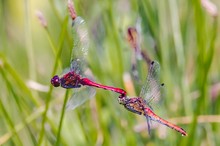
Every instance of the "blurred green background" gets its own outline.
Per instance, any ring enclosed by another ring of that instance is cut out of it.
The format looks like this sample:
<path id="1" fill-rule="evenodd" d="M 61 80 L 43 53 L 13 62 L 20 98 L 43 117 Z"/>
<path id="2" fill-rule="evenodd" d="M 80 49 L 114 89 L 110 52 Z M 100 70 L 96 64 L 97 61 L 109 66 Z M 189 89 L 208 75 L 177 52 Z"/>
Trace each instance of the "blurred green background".
<path id="1" fill-rule="evenodd" d="M 220 8 L 220 2 L 216 0 L 211 1 L 201 0 L 170 0 L 166 1 L 158 0 L 115 0 L 111 1 L 93 0 L 73 0 L 76 12 L 86 20 L 89 29 L 90 37 L 92 43 L 88 58 L 89 66 L 95 76 L 97 82 L 104 84 L 124 88 L 130 96 L 138 96 L 142 84 L 123 78 L 125 73 L 131 74 L 131 55 L 132 51 L 126 39 L 127 28 L 136 25 L 138 19 L 141 20 L 142 34 L 142 49 L 148 53 L 151 59 L 159 61 L 161 68 L 161 81 L 165 83 L 165 91 L 161 102 L 155 109 L 156 113 L 162 117 L 184 128 L 188 133 L 188 137 L 183 137 L 175 131 L 159 124 L 153 124 L 151 136 L 147 135 L 146 120 L 143 116 L 139 116 L 125 110 L 117 101 L 118 94 L 98 89 L 95 97 L 73 111 L 64 111 L 63 103 L 69 96 L 65 89 L 53 88 L 50 84 L 50 79 L 55 73 L 60 74 L 64 68 L 68 67 L 73 44 L 71 30 L 71 21 L 67 8 L 67 1 L 61 0 L 38 1 L 30 0 L 18 1 L 10 0 L 1 0 L 0 7 L 0 136 L 0 145 L 84 145 L 113 145 L 117 146 L 128 145 L 148 146 L 161 145 L 220 145 L 220 95 L 220 63 L 219 58 L 220 50 L 219 35 L 218 12 L 216 8 Z M 146 64 L 143 60 L 139 62 L 140 79 L 144 81 L 147 74 Z M 40 24 L 35 11 L 41 11 L 47 22 L 46 28 Z M 135 93 L 128 87 L 134 85 Z M 45 109 L 48 110 L 45 116 Z"/>

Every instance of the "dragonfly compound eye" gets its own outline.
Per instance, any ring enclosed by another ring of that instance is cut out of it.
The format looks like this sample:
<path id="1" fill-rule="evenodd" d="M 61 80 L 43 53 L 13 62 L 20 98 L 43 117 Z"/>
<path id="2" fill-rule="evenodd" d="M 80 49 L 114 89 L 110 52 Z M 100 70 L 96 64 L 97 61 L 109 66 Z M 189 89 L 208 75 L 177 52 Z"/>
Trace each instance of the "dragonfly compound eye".
<path id="1" fill-rule="evenodd" d="M 51 84 L 55 87 L 61 86 L 60 85 L 60 80 L 58 76 L 56 74 L 51 80 Z"/>

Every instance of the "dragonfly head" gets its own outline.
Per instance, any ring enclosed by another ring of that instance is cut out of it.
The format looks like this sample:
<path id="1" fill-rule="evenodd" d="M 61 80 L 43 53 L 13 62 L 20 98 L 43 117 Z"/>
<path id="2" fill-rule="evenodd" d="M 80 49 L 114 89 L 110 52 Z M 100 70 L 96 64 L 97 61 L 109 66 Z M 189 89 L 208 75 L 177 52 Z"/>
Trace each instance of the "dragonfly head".
<path id="1" fill-rule="evenodd" d="M 58 75 L 55 75 L 51 80 L 51 84 L 55 87 L 59 87 L 60 85 L 60 79 Z"/>

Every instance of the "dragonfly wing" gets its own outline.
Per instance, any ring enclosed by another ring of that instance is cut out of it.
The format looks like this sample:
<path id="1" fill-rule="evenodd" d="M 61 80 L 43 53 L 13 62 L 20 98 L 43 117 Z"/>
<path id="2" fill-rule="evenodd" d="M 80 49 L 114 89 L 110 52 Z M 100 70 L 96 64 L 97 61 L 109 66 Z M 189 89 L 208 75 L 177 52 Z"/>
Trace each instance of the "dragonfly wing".
<path id="1" fill-rule="evenodd" d="M 84 19 L 78 16 L 73 20 L 72 25 L 73 34 L 74 44 L 72 51 L 71 60 L 71 70 L 76 72 L 83 71 L 85 64 L 86 66 L 86 61 L 85 57 L 86 57 L 88 53 L 89 45 L 88 29 L 84 20 Z M 80 71 L 79 69 L 80 67 Z"/>
<path id="2" fill-rule="evenodd" d="M 159 78 L 160 78 L 159 73 L 160 75 L 160 66 L 158 62 L 154 61 L 152 61 L 150 65 L 148 75 L 146 80 L 142 88 L 140 93 L 140 97 L 144 98 L 148 104 L 153 100 L 159 100 L 159 99 L 161 95 L 160 91 L 161 87 L 164 84 L 161 84 Z"/>
<path id="3" fill-rule="evenodd" d="M 95 96 L 96 90 L 92 87 L 88 87 L 84 86 L 76 89 L 74 89 L 74 92 L 68 102 L 66 107 L 68 111 L 69 110 L 73 110 L 84 103 L 86 101 L 91 98 Z"/>
<path id="4" fill-rule="evenodd" d="M 70 68 L 68 67 L 69 68 L 65 68 L 62 72 L 60 76 L 62 76 L 70 72 Z"/>
<path id="5" fill-rule="evenodd" d="M 151 122 L 150 117 L 146 116 L 145 115 L 147 122 L 148 134 L 151 135 Z"/>

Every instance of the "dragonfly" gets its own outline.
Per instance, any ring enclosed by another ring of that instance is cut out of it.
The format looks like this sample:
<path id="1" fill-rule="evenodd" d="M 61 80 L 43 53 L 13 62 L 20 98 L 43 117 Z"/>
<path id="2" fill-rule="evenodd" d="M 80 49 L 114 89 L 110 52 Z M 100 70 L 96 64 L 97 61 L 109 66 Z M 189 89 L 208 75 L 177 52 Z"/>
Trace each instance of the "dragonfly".
<path id="1" fill-rule="evenodd" d="M 86 59 L 87 54 L 88 56 L 89 47 L 89 43 L 88 30 L 85 22 L 83 18 L 79 16 L 76 16 L 72 21 L 72 25 L 74 44 L 72 51 L 71 59 L 70 64 L 70 68 L 65 70 L 63 74 L 59 76 L 57 75 L 53 76 L 51 80 L 51 84 L 55 87 L 59 87 L 60 86 L 63 88 L 69 89 L 74 88 L 73 94 L 72 95 L 67 104 L 67 109 L 74 109 L 82 104 L 86 101 L 91 98 L 95 95 L 96 91 L 94 87 L 112 91 L 118 93 L 119 93 L 124 96 L 126 95 L 126 91 L 122 90 L 124 89 L 117 88 L 110 86 L 99 84 L 93 81 L 93 77 L 91 73 L 89 73 L 87 64 Z"/>
<path id="2" fill-rule="evenodd" d="M 136 97 L 130 98 L 127 96 L 120 95 L 118 98 L 119 103 L 123 105 L 127 110 L 137 114 L 139 115 L 143 115 L 146 117 L 148 129 L 148 133 L 150 134 L 150 130 L 151 126 L 150 127 L 151 121 L 154 121 L 164 125 L 172 129 L 173 129 L 182 134 L 182 136 L 187 136 L 187 132 L 182 128 L 165 120 L 156 114 L 154 112 L 152 108 L 152 102 L 159 99 L 161 95 L 160 89 L 165 85 L 159 82 L 159 76 L 160 66 L 158 62 L 154 61 L 152 61 L 150 65 L 148 75 L 146 80 L 141 90 L 139 97 Z"/>

